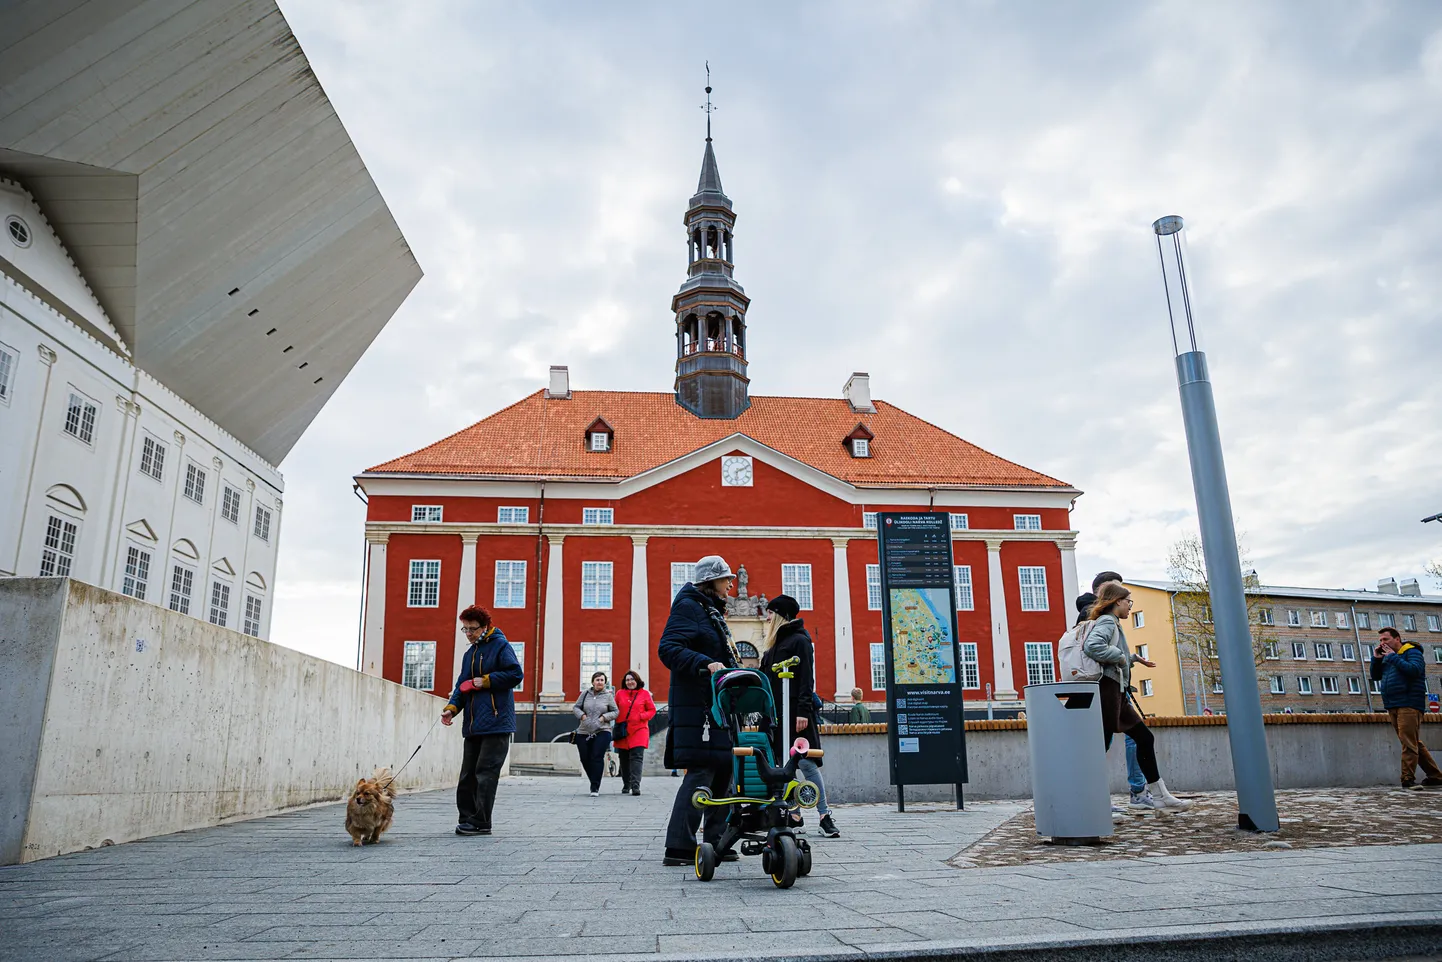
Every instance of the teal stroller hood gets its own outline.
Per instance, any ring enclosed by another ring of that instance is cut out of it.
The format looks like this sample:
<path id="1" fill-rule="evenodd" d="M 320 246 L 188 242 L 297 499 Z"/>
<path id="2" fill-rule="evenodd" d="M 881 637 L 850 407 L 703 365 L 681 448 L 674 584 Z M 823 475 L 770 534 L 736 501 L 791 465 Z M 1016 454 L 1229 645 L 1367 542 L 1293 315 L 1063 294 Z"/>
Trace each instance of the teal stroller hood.
<path id="1" fill-rule="evenodd" d="M 712 677 L 713 694 L 712 721 L 730 731 L 745 727 L 755 727 L 770 733 L 777 723 L 776 709 L 770 684 L 763 672 L 757 669 L 732 669 L 715 673 Z"/>

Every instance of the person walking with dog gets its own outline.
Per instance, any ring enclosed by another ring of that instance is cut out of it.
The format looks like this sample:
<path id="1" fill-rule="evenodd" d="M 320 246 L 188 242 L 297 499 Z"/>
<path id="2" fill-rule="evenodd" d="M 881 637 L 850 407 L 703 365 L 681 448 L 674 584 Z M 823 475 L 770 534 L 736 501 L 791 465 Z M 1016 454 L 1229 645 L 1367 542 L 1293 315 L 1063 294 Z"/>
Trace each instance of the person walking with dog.
<path id="1" fill-rule="evenodd" d="M 1172 795 L 1162 780 L 1156 757 L 1154 736 L 1130 702 L 1129 695 L 1131 664 L 1144 661 L 1130 651 L 1121 622 L 1129 616 L 1133 605 L 1130 591 L 1118 581 L 1109 581 L 1100 585 L 1097 597 L 1088 614 L 1093 624 L 1083 644 L 1085 654 L 1101 666 L 1102 674 L 1099 684 L 1105 746 L 1109 750 L 1114 734 L 1121 732 L 1131 736 L 1137 747 L 1137 759 L 1146 781 L 1146 793 L 1140 800 L 1143 807 L 1171 810 L 1185 810 L 1192 804 Z"/>
<path id="2" fill-rule="evenodd" d="M 573 706 L 573 713 L 579 723 L 573 737 L 583 769 L 589 780 L 591 797 L 598 797 L 605 767 L 605 759 L 612 742 L 612 726 L 619 710 L 616 700 L 608 685 L 606 672 L 598 671 L 591 676 L 591 687 L 584 691 Z"/>
<path id="3" fill-rule="evenodd" d="M 777 732 L 775 740 L 777 765 L 785 763 L 795 738 L 804 737 L 812 749 L 820 748 L 817 702 L 815 695 L 814 644 L 801 617 L 799 603 L 792 597 L 781 593 L 766 605 L 767 628 L 762 645 L 761 669 L 770 682 L 778 713 L 789 711 L 793 726 L 792 732 Z M 833 838 L 841 836 L 830 811 L 820 766 L 823 759 L 802 758 L 798 764 L 798 772 L 819 789 L 818 810 L 822 835 Z M 790 700 L 789 709 L 782 709 L 783 685 L 774 666 L 792 658 L 797 658 L 789 688 Z"/>
<path id="4" fill-rule="evenodd" d="M 1396 628 L 1388 627 L 1379 630 L 1379 643 L 1374 649 L 1370 665 L 1370 678 L 1381 683 L 1383 703 L 1401 745 L 1401 786 L 1407 789 L 1414 788 L 1416 770 L 1419 761 L 1424 773 L 1422 785 L 1430 787 L 1442 785 L 1442 770 L 1420 739 L 1421 720 L 1426 707 L 1426 662 L 1421 647 L 1412 642 L 1405 642 Z"/>
<path id="5" fill-rule="evenodd" d="M 620 760 L 620 771 L 623 781 L 622 794 L 639 795 L 645 751 L 649 745 L 649 722 L 658 713 L 654 701 L 641 676 L 635 670 L 628 670 L 622 677 L 621 684 L 614 696 L 620 712 L 613 726 L 613 743 Z"/>
<path id="6" fill-rule="evenodd" d="M 698 560 L 693 581 L 681 587 L 674 598 L 668 620 L 658 642 L 658 658 L 670 672 L 668 736 L 664 759 L 665 768 L 686 770 L 677 791 L 666 832 L 663 864 L 669 866 L 692 865 L 695 858 L 697 831 L 703 816 L 691 803 L 693 792 L 705 786 L 715 798 L 728 796 L 731 782 L 732 744 L 726 727 L 712 723 L 710 715 L 713 699 L 712 674 L 737 667 L 739 662 L 725 617 L 725 601 L 735 577 L 724 558 L 714 555 Z M 724 809 L 717 807 L 706 812 L 704 838 L 713 843 L 718 842 L 725 820 Z M 727 862 L 740 857 L 734 850 L 721 857 Z"/>
<path id="7" fill-rule="evenodd" d="M 441 723 L 451 727 L 454 717 L 462 712 L 463 758 L 456 796 L 459 820 L 454 833 L 464 836 L 492 835 L 492 815 L 499 776 L 515 729 L 514 690 L 523 683 L 524 674 L 511 645 L 484 608 L 472 604 L 459 614 L 460 626 L 470 645 L 462 657 L 456 684 L 441 715 Z"/>

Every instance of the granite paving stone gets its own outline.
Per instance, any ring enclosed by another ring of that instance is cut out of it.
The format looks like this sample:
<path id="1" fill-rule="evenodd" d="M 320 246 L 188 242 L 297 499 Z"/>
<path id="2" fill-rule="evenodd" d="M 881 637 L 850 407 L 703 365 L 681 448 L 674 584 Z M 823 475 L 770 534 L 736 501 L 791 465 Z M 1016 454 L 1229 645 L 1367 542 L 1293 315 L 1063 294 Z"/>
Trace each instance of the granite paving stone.
<path id="1" fill-rule="evenodd" d="M 1126 931 L 1138 954 L 1110 958 L 1148 958 L 1145 939 L 1256 933 L 1266 937 L 1405 922 L 1442 936 L 1442 844 L 1367 845 L 1286 851 L 1256 850 L 979 866 L 965 855 L 990 839 L 1014 837 L 1021 803 L 969 801 L 966 812 L 937 806 L 900 813 L 884 805 L 843 806 L 835 814 L 844 836 L 831 840 L 808 834 L 814 849 L 813 873 L 788 890 L 776 889 L 753 856 L 720 867 L 713 882 L 701 883 L 690 870 L 659 865 L 673 780 L 656 777 L 642 797 L 619 796 L 610 779 L 601 798 L 591 799 L 576 779 L 517 777 L 502 781 L 494 837 L 457 838 L 451 791 L 401 796 L 394 827 L 378 845 L 354 849 L 343 830 L 343 807 L 327 806 L 0 869 L 0 960 L 63 962 L 338 960 L 597 957 L 615 962 L 677 958 L 874 959 L 1006 948 L 1053 953 L 1058 946 L 1110 946 L 1110 935 Z M 1409 935 L 1376 944 L 1406 947 Z M 1405 879 L 1405 909 L 1398 901 L 1398 879 Z"/>

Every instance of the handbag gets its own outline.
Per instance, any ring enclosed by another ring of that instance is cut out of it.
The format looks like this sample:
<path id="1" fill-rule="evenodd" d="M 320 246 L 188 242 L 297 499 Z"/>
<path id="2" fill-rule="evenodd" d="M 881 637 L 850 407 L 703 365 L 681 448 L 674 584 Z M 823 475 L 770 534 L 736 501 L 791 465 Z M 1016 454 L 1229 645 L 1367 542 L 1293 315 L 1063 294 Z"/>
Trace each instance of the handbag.
<path id="1" fill-rule="evenodd" d="M 629 716 L 634 710 L 635 703 L 639 696 L 639 690 L 638 688 L 637 695 L 633 697 L 627 711 L 627 720 L 623 720 L 616 722 L 613 726 L 613 743 L 617 740 L 622 740 L 628 737 L 628 722 Z"/>

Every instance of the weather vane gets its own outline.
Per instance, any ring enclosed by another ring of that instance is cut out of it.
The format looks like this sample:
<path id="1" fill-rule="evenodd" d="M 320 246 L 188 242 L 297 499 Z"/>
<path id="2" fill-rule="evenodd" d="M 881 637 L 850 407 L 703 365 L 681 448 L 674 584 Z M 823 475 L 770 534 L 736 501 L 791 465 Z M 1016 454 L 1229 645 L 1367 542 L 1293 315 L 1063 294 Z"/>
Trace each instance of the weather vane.
<path id="1" fill-rule="evenodd" d="M 707 84 L 705 88 L 705 92 L 707 96 L 706 104 L 701 108 L 706 111 L 707 117 L 707 142 L 711 141 L 711 113 L 718 108 L 711 103 L 711 98 L 712 88 L 710 81 L 709 61 L 705 61 L 705 65 L 707 80 Z"/>

